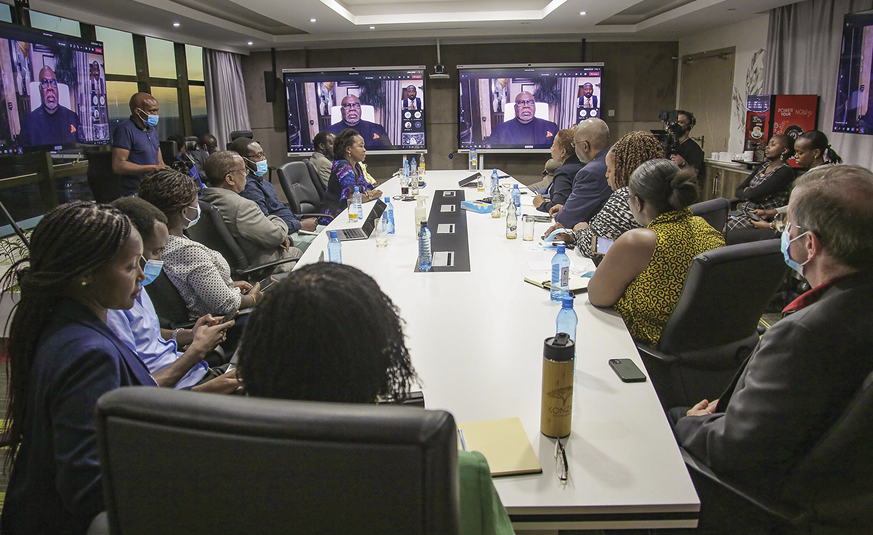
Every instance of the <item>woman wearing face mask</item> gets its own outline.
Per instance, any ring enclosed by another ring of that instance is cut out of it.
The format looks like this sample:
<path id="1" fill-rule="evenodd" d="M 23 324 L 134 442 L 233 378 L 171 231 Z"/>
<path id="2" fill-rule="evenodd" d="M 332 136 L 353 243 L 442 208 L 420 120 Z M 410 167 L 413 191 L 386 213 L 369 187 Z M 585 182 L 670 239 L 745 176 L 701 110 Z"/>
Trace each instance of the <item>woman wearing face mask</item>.
<path id="1" fill-rule="evenodd" d="M 143 241 L 126 216 L 107 206 L 80 201 L 59 206 L 47 214 L 33 232 L 29 256 L 12 266 L 5 279 L 4 289 L 17 282 L 22 294 L 12 319 L 7 353 L 9 378 L 5 434 L 7 467 L 13 466 L 2 515 L 3 534 L 84 534 L 93 518 L 104 509 L 94 413 L 95 402 L 102 394 L 120 387 L 136 385 L 157 386 L 142 362 L 106 325 L 108 309 L 130 309 L 139 294 L 144 275 L 140 265 Z"/>
<path id="2" fill-rule="evenodd" d="M 192 321 L 206 314 L 224 315 L 232 310 L 253 307 L 262 297 L 259 284 L 252 285 L 244 281 L 233 281 L 230 274 L 230 267 L 221 254 L 184 236 L 183 230 L 197 223 L 200 216 L 197 187 L 191 178 L 171 169 L 165 169 L 147 176 L 140 185 L 139 196 L 162 211 L 166 215 L 169 234 L 168 243 L 163 252 L 164 270 L 185 301 Z"/>
<path id="3" fill-rule="evenodd" d="M 787 205 L 791 187 L 795 177 L 794 171 L 786 162 L 794 153 L 794 140 L 786 135 L 776 135 L 770 139 L 764 153 L 768 161 L 748 176 L 746 180 L 739 185 L 735 193 L 738 199 L 742 201 L 738 206 L 740 214 L 729 219 L 726 226 L 728 232 L 744 228 L 753 228 L 752 221 L 748 214 L 758 209 L 768 210 Z"/>
<path id="4" fill-rule="evenodd" d="M 334 143 L 334 154 L 335 158 L 325 194 L 323 205 L 323 213 L 335 216 L 345 209 L 354 192 L 354 187 L 359 187 L 363 203 L 376 200 L 382 196 L 382 192 L 367 181 L 360 163 L 364 161 L 366 154 L 364 139 L 354 129 L 345 129 L 336 136 Z M 321 218 L 319 224 L 326 225 L 330 223 L 330 218 Z"/>

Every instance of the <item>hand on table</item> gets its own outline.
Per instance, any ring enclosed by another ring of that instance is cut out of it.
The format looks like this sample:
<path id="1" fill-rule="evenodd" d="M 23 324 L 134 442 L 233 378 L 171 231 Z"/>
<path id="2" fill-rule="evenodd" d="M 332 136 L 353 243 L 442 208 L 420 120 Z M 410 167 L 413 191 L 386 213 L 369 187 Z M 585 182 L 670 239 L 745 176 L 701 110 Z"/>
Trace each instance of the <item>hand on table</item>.
<path id="1" fill-rule="evenodd" d="M 542 205 L 545 201 L 545 199 L 541 194 L 537 194 L 534 198 L 532 202 L 534 207 L 537 208 Z"/>
<path id="2" fill-rule="evenodd" d="M 555 215 L 559 213 L 562 210 L 563 206 L 562 204 L 555 204 L 549 211 L 549 216 L 551 217 L 555 217 Z"/>

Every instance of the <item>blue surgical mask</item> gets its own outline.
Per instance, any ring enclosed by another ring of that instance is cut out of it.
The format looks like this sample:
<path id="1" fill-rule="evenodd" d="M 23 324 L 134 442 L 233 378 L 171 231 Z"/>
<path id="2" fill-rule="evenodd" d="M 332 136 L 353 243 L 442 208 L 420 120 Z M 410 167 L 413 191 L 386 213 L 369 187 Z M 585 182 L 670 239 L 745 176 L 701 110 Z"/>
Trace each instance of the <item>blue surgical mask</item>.
<path id="1" fill-rule="evenodd" d="M 788 232 L 788 228 L 782 232 L 781 239 L 781 248 L 786 264 L 802 276 L 803 276 L 803 266 L 810 260 L 808 259 L 803 264 L 799 264 L 790 257 L 789 247 L 791 243 L 805 235 L 808 231 L 801 234 L 795 238 L 791 239 Z"/>
<path id="2" fill-rule="evenodd" d="M 151 283 L 160 275 L 164 262 L 160 260 L 148 260 L 143 268 L 143 271 L 145 275 L 145 280 L 141 282 L 141 286 L 145 286 Z"/>
<path id="3" fill-rule="evenodd" d="M 159 119 L 159 115 L 154 115 L 146 114 L 142 109 L 137 109 L 141 112 L 146 115 L 146 119 L 142 119 L 144 123 L 152 127 L 158 126 Z"/>
<path id="4" fill-rule="evenodd" d="M 201 210 L 198 203 L 196 206 L 197 214 L 197 216 L 192 220 L 188 219 L 183 212 L 182 216 L 188 223 L 186 227 L 187 228 L 194 227 L 192 226 L 196 225 L 199 220 L 201 216 Z"/>
<path id="5" fill-rule="evenodd" d="M 256 176 L 261 177 L 267 173 L 268 169 L 268 164 L 266 159 L 255 163 L 256 169 L 254 172 Z"/>

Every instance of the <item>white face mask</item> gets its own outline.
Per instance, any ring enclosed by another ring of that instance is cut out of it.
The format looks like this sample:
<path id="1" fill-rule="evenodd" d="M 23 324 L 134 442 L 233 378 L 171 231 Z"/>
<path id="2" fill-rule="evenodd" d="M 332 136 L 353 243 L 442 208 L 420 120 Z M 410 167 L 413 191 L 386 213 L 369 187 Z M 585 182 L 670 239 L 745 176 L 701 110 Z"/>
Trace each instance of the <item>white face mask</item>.
<path id="1" fill-rule="evenodd" d="M 184 210 L 182 216 L 188 223 L 185 228 L 193 227 L 199 220 L 201 216 L 201 211 L 199 205 L 199 201 L 196 206 L 197 216 L 192 220 L 186 217 Z"/>

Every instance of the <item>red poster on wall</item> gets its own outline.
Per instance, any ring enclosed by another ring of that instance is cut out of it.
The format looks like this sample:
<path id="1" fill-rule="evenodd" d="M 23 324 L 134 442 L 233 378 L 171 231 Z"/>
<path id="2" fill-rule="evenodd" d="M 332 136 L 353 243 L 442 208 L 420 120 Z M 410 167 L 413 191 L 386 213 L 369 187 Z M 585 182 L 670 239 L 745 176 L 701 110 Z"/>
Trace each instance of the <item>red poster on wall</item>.
<path id="1" fill-rule="evenodd" d="M 818 95 L 776 95 L 774 104 L 771 109 L 773 124 L 773 135 L 785 134 L 796 140 L 802 134 L 816 128 L 818 99 Z M 792 158 L 787 161 L 793 167 L 799 167 L 795 160 Z"/>

